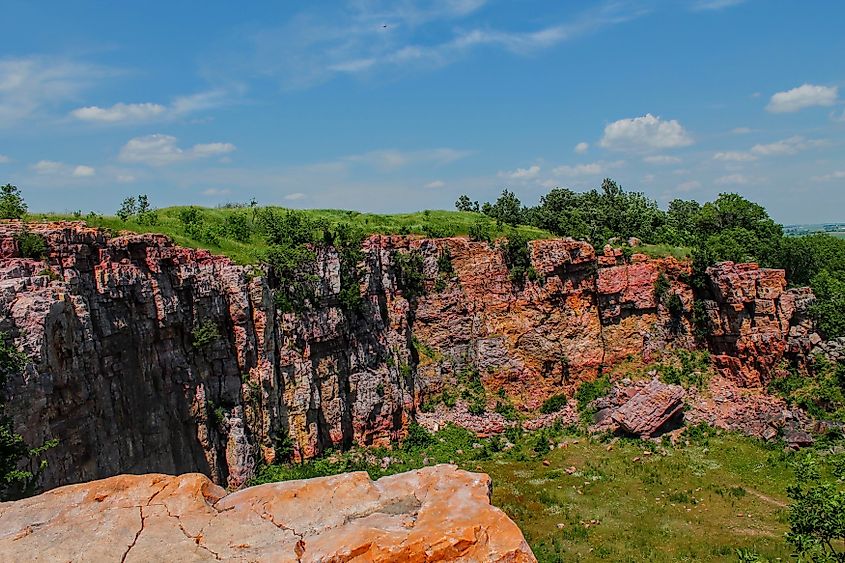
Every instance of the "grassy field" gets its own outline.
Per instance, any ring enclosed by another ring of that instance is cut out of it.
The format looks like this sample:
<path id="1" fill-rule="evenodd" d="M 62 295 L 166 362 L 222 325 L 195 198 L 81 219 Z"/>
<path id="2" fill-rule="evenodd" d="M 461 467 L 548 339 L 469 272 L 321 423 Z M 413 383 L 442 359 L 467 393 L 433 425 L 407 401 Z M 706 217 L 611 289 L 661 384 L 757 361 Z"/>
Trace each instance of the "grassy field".
<path id="1" fill-rule="evenodd" d="M 242 264 L 258 263 L 266 247 L 263 237 L 254 229 L 249 241 L 241 242 L 225 235 L 224 225 L 227 217 L 238 213 L 253 217 L 253 210 L 240 208 L 200 208 L 203 221 L 218 232 L 217 242 L 212 244 L 193 238 L 187 234 L 178 213 L 186 207 L 171 207 L 157 210 L 158 222 L 154 225 L 140 224 L 134 216 L 125 222 L 116 216 L 59 214 L 53 213 L 31 214 L 28 220 L 84 220 L 91 226 L 105 228 L 117 233 L 124 230 L 139 233 L 160 233 L 170 236 L 179 245 L 192 248 L 202 248 L 225 255 Z M 507 236 L 511 229 L 480 213 L 436 210 L 429 210 L 415 213 L 384 215 L 341 210 L 301 210 L 303 214 L 314 220 L 320 220 L 331 224 L 348 223 L 368 234 L 414 234 L 431 237 L 465 236 L 474 225 L 482 224 L 493 239 Z M 643 245 L 637 250 L 653 257 L 673 256 L 679 259 L 689 258 L 690 248 L 665 245 Z M 531 226 L 521 225 L 516 230 L 532 239 L 553 238 L 551 233 Z"/>
<path id="2" fill-rule="evenodd" d="M 426 457 L 429 463 L 454 462 L 466 470 L 487 472 L 494 479 L 493 503 L 504 510 L 520 527 L 540 561 L 737 561 L 737 549 L 771 560 L 788 559 L 791 553 L 783 538 L 787 528 L 785 521 L 786 487 L 793 477 L 792 464 L 794 455 L 741 436 L 710 431 L 699 432 L 689 445 L 674 446 L 588 436 L 562 428 L 510 436 L 516 447 L 502 452 L 502 438 L 479 440 L 459 428 L 449 427 L 436 434 L 433 443 L 391 450 L 353 450 L 300 465 L 266 466 L 255 483 L 317 476 L 355 470 L 367 470 L 373 478 L 420 467 Z M 387 455 L 396 462 L 385 470 L 371 463 Z M 549 441 L 556 447 L 548 451 Z"/>
<path id="3" fill-rule="evenodd" d="M 210 244 L 187 236 L 178 213 L 186 207 L 170 207 L 157 210 L 158 222 L 154 225 L 141 225 L 134 218 L 124 221 L 115 216 L 85 215 L 79 216 L 49 213 L 29 215 L 29 220 L 84 220 L 91 226 L 107 228 L 115 232 L 125 230 L 140 233 L 152 232 L 165 234 L 173 238 L 178 245 L 194 248 L 204 248 L 216 253 L 225 254 L 237 262 L 245 264 L 257 262 L 266 246 L 260 233 L 254 231 L 249 241 L 240 242 L 224 235 L 222 228 L 227 216 L 238 213 L 253 217 L 253 209 L 215 208 L 200 208 L 204 221 L 211 226 L 222 230 L 218 244 Z M 347 223 L 369 234 L 415 234 L 432 237 L 442 237 L 467 235 L 473 225 L 481 222 L 494 239 L 508 235 L 509 227 L 497 225 L 496 221 L 480 213 L 432 210 L 406 214 L 385 215 L 339 210 L 301 210 L 303 214 L 314 220 L 323 220 L 330 224 Z M 552 233 L 524 225 L 517 230 L 531 238 L 552 238 Z"/>

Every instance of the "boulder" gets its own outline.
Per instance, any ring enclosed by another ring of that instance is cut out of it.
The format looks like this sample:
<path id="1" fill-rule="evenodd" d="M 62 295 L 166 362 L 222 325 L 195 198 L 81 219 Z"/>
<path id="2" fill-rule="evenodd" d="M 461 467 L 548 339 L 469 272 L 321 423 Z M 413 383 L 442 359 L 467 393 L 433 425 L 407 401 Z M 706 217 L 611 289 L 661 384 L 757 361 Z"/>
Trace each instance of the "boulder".
<path id="1" fill-rule="evenodd" d="M 472 561 L 521 563 L 537 561 L 518 528 L 504 513 L 490 504 L 491 480 L 487 475 L 466 472 L 446 464 L 371 481 L 364 471 L 328 477 L 260 485 L 229 494 L 200 473 L 170 476 L 160 474 L 126 475 L 55 489 L 37 496 L 14 502 L 0 503 L 0 552 L 7 561 L 139 562 L 154 561 L 272 561 L 276 562 L 357 561 Z"/>
<path id="2" fill-rule="evenodd" d="M 655 436 L 664 425 L 682 412 L 685 393 L 682 387 L 675 385 L 665 385 L 656 378 L 615 411 L 612 415 L 612 419 L 621 429 L 631 434 L 646 438 Z"/>

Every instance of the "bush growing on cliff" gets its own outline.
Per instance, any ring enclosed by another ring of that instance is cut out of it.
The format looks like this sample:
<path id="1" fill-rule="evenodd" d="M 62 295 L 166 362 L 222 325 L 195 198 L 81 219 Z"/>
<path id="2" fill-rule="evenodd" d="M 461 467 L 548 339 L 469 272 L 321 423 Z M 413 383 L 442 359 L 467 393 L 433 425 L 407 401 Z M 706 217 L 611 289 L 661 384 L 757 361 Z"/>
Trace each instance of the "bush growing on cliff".
<path id="1" fill-rule="evenodd" d="M 587 419 L 592 416 L 593 412 L 590 405 L 593 401 L 608 394 L 611 388 L 611 382 L 609 376 L 603 375 L 592 381 L 586 381 L 580 384 L 576 392 L 575 397 L 582 418 Z"/>
<path id="2" fill-rule="evenodd" d="M 408 252 L 396 252 L 394 255 L 394 263 L 396 267 L 397 283 L 407 299 L 412 300 L 423 295 L 425 292 L 424 280 L 425 282 L 423 257 L 419 250 L 414 249 Z"/>
<path id="3" fill-rule="evenodd" d="M 20 189 L 13 185 L 7 183 L 6 185 L 0 187 L 0 219 L 23 219 L 27 212 L 27 206 L 21 195 Z"/>
<path id="4" fill-rule="evenodd" d="M 294 312 L 302 310 L 316 299 L 316 289 L 319 278 L 313 271 L 317 256 L 314 250 L 315 245 L 331 236 L 326 225 L 311 219 L 303 213 L 291 211 L 278 211 L 268 207 L 257 214 L 257 223 L 264 236 L 269 247 L 265 255 L 265 261 L 270 268 L 272 282 L 276 288 L 274 294 L 276 305 L 283 312 Z"/>
<path id="5" fill-rule="evenodd" d="M 566 405 L 568 401 L 565 394 L 556 394 L 545 400 L 542 405 L 540 411 L 544 414 L 550 414 L 562 410 Z"/>
<path id="6" fill-rule="evenodd" d="M 507 241 L 502 246 L 505 262 L 509 271 L 509 279 L 518 286 L 521 286 L 527 277 L 530 280 L 535 281 L 540 277 L 531 264 L 531 260 L 529 246 L 530 238 L 524 234 L 514 230 L 509 233 Z"/>
<path id="7" fill-rule="evenodd" d="M 43 458 L 46 451 L 58 444 L 57 440 L 49 440 L 39 447 L 32 448 L 26 443 L 21 435 L 15 432 L 13 421 L 6 411 L 6 399 L 4 391 L 8 377 L 18 374 L 25 368 L 26 358 L 10 341 L 6 333 L 0 333 L 0 500 L 5 501 L 23 497 L 32 493 L 37 482 L 47 463 Z M 19 468 L 24 461 L 28 462 L 28 467 L 24 469 Z"/>
<path id="8" fill-rule="evenodd" d="M 28 228 L 24 227 L 21 231 L 16 234 L 14 238 L 17 244 L 19 253 L 21 257 L 36 260 L 42 260 L 46 256 L 47 250 L 47 245 L 44 237 L 36 233 L 31 232 Z"/>
<path id="9" fill-rule="evenodd" d="M 205 320 L 203 323 L 193 329 L 191 333 L 193 346 L 197 349 L 203 349 L 217 339 L 220 335 L 219 331 L 215 323 L 211 320 Z"/>

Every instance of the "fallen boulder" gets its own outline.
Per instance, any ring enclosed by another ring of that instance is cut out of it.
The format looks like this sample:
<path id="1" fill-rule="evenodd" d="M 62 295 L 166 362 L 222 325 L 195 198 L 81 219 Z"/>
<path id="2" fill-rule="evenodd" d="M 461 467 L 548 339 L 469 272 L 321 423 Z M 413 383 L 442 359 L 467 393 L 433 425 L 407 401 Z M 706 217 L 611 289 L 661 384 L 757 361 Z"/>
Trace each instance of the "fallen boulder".
<path id="1" fill-rule="evenodd" d="M 682 412 L 685 393 L 683 388 L 677 385 L 667 385 L 655 378 L 635 395 L 621 406 L 611 415 L 611 419 L 625 432 L 645 438 L 654 437 L 670 421 L 676 418 Z"/>
<path id="2" fill-rule="evenodd" d="M 37 496 L 14 502 L 0 503 L 0 553 L 8 561 L 254 561 L 293 562 L 464 561 L 521 563 L 536 561 L 520 530 L 504 513 L 490 504 L 491 480 L 487 475 L 467 472 L 450 465 L 441 465 L 373 480 L 363 471 L 322 478 L 259 485 L 229 494 L 200 473 L 171 476 L 156 474 L 119 476 L 55 489 Z"/>

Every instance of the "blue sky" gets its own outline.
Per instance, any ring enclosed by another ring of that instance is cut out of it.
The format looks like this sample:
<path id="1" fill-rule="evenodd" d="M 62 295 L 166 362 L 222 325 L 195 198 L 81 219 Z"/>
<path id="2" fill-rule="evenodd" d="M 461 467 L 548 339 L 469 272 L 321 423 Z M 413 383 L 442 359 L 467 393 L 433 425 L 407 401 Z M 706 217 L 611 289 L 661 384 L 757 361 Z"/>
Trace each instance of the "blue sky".
<path id="1" fill-rule="evenodd" d="M 595 188 L 606 175 L 665 204 L 676 197 L 706 200 L 723 191 L 735 191 L 765 205 L 782 223 L 845 221 L 845 35 L 841 32 L 845 3 L 774 0 L 643 0 L 591 2 L 468 0 L 309 2 L 186 2 L 39 2 L 4 0 L 4 37 L 0 51 L 0 182 L 18 184 L 33 210 L 113 212 L 127 194 L 147 193 L 155 206 L 256 200 L 293 207 L 335 207 L 382 212 L 450 208 L 459 194 L 489 201 L 507 186 L 531 205 L 550 187 Z"/>

